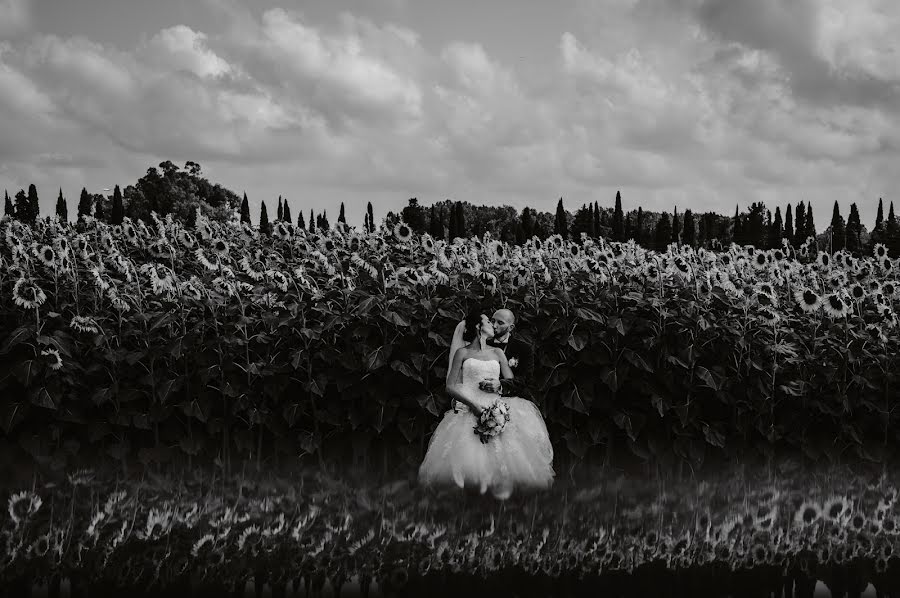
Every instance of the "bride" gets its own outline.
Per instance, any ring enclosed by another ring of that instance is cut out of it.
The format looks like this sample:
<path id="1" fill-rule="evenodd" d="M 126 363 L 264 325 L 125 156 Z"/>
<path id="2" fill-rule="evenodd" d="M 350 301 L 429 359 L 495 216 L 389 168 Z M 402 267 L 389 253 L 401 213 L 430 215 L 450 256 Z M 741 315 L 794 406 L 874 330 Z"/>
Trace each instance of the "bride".
<path id="1" fill-rule="evenodd" d="M 516 490 L 544 490 L 552 486 L 554 475 L 552 464 L 553 452 L 545 423 L 537 407 L 527 399 L 504 397 L 500 400 L 508 403 L 510 419 L 500 434 L 491 438 L 484 445 L 474 430 L 480 412 L 501 397 L 479 389 L 479 382 L 485 378 L 513 378 L 505 353 L 499 348 L 486 346 L 486 341 L 494 336 L 493 326 L 485 315 L 472 312 L 456 329 L 450 349 L 450 365 L 445 388 L 452 401 L 452 409 L 447 411 L 434 432 L 418 475 L 420 484 L 475 489 L 482 494 L 489 490 L 496 499 L 505 500 Z"/>

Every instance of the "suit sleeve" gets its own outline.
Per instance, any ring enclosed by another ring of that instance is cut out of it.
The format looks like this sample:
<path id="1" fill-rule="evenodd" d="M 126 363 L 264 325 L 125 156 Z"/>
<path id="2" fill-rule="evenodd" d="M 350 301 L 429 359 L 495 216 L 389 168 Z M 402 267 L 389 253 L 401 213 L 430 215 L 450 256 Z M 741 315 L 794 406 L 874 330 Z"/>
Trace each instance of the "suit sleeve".
<path id="1" fill-rule="evenodd" d="M 519 363 L 513 370 L 514 379 L 501 380 L 501 396 L 519 397 L 534 401 L 534 397 L 531 386 L 534 375 L 534 353 L 530 345 L 526 343 L 520 343 L 518 354 Z"/>

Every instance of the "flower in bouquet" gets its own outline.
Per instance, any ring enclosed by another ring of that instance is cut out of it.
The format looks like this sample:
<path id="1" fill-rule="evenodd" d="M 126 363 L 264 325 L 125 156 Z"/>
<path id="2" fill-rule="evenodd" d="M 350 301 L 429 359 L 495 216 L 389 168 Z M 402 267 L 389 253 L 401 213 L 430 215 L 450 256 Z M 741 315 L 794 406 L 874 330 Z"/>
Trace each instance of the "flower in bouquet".
<path id="1" fill-rule="evenodd" d="M 500 434 L 503 430 L 510 419 L 508 403 L 497 399 L 491 405 L 483 410 L 479 416 L 477 425 L 473 428 L 475 433 L 479 435 L 480 439 L 483 444 L 488 442 L 491 438 Z"/>

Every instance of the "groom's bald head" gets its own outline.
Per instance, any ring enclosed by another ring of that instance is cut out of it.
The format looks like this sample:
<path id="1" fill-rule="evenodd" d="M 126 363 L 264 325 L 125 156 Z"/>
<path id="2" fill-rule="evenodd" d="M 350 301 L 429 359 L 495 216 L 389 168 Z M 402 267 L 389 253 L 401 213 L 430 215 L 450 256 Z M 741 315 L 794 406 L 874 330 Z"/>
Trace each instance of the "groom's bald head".
<path id="1" fill-rule="evenodd" d="M 491 319 L 495 332 L 495 338 L 500 339 L 504 339 L 508 333 L 513 330 L 515 322 L 515 317 L 512 311 L 505 309 L 500 309 L 495 311 Z"/>
<path id="2" fill-rule="evenodd" d="M 515 324 L 515 317 L 512 311 L 505 309 L 498 309 L 494 314 L 494 318 L 498 318 L 502 319 L 510 324 Z"/>

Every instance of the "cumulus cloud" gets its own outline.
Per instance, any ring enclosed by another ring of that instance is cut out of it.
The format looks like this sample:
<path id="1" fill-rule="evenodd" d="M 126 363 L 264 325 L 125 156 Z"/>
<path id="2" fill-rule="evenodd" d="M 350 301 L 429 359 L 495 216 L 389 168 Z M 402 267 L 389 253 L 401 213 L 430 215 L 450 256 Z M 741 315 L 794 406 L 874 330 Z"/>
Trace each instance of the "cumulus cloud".
<path id="1" fill-rule="evenodd" d="M 147 45 L 146 51 L 148 59 L 159 66 L 185 70 L 201 77 L 217 77 L 231 72 L 229 64 L 210 50 L 205 43 L 207 36 L 184 25 L 178 25 L 163 30 L 154 35 Z"/>
<path id="2" fill-rule="evenodd" d="M 865 0 L 857 3 L 765 0 L 615 0 L 602 6 L 585 2 L 570 29 L 555 32 L 555 53 L 528 71 L 499 59 L 491 40 L 458 38 L 440 44 L 408 26 L 343 13 L 326 22 L 280 7 L 256 13 L 230 0 L 208 0 L 224 20 L 218 28 L 178 25 L 150 32 L 133 48 L 119 48 L 96 40 L 39 33 L 0 46 L 0 110 L 12 117 L 0 120 L 0 180 L 23 186 L 36 176 L 81 186 L 78 180 L 129 181 L 162 159 L 199 161 L 218 180 L 249 192 L 305 196 L 319 211 L 338 197 L 394 197 L 386 209 L 399 209 L 411 195 L 427 201 L 448 197 L 552 210 L 556 197 L 565 196 L 569 208 L 622 191 L 649 209 L 733 209 L 733 205 L 762 199 L 783 202 L 814 196 L 821 203 L 879 194 L 900 182 L 893 167 L 900 145 L 896 97 L 896 11 L 887 0 Z M 0 11 L 14 5 L 27 6 L 20 0 L 0 0 Z"/>
<path id="3" fill-rule="evenodd" d="M 31 29 L 32 13 L 30 0 L 0 0 L 0 40 L 15 37 Z"/>

